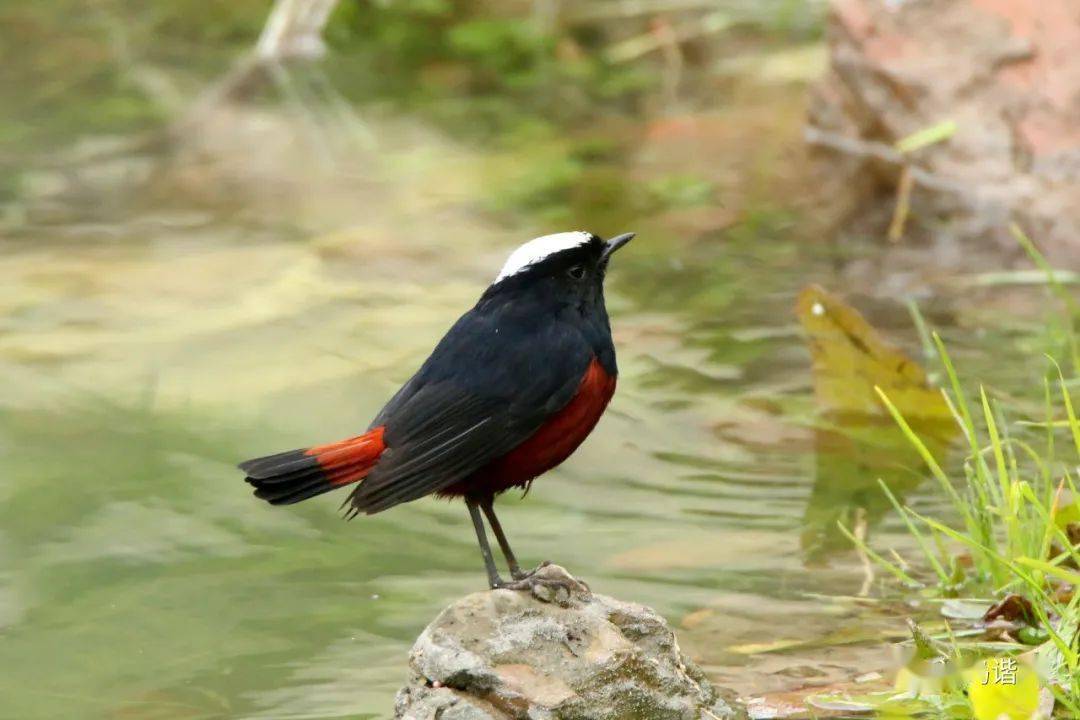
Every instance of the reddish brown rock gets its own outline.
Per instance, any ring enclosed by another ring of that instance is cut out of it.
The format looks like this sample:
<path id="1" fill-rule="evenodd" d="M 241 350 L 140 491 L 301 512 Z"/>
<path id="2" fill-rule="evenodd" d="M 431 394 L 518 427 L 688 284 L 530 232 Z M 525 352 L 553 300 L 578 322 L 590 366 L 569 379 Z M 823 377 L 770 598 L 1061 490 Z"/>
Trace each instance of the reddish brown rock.
<path id="1" fill-rule="evenodd" d="M 887 219 L 903 164 L 910 164 L 914 181 L 909 239 L 920 231 L 953 235 L 957 241 L 1021 254 L 1007 227 L 1012 220 L 1018 222 L 1051 257 L 1064 264 L 1080 263 L 1080 52 L 1080 2 L 1064 0 L 833 0 L 828 25 L 830 69 L 813 96 L 807 137 L 826 160 L 826 171 L 852 193 L 844 193 L 852 208 L 882 207 L 878 224 Z M 920 130 L 951 119 L 958 129 L 950 139 L 903 156 L 895 150 L 895 142 Z"/>

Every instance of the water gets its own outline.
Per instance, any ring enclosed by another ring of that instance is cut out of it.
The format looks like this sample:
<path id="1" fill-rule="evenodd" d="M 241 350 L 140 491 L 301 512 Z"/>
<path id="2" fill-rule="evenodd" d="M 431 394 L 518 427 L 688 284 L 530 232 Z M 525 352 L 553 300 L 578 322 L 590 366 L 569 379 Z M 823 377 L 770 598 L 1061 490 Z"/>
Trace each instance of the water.
<path id="1" fill-rule="evenodd" d="M 872 320 L 916 355 L 920 347 L 900 290 L 933 288 L 920 301 L 972 374 L 1007 389 L 1036 379 L 1006 361 L 1039 344 L 1040 336 L 959 286 L 881 265 L 876 240 L 824 244 L 807 237 L 797 210 L 745 196 L 733 222 L 710 203 L 660 211 L 634 195 L 633 172 L 654 172 L 665 146 L 652 141 L 635 155 L 591 160 L 567 207 L 553 215 L 509 209 L 498 201 L 524 181 L 513 152 L 457 140 L 399 111 L 366 109 L 343 120 L 338 106 L 301 110 L 287 104 L 221 109 L 202 119 L 195 150 L 179 159 L 158 149 L 119 153 L 74 171 L 35 170 L 29 190 L 10 208 L 0 258 L 0 464 L 0 716 L 15 718 L 295 718 L 386 717 L 406 673 L 406 653 L 417 633 L 449 600 L 484 587 L 482 565 L 463 505 L 428 499 L 345 524 L 333 495 L 283 509 L 255 501 L 233 465 L 244 458 L 354 435 L 419 364 L 449 324 L 474 301 L 512 247 L 538 233 L 583 225 L 604 234 L 636 229 L 640 236 L 612 264 L 608 295 L 621 371 L 617 396 L 592 437 L 566 464 L 538 481 L 527 498 L 501 497 L 499 514 L 522 562 L 558 561 L 604 593 L 653 605 L 679 627 L 682 644 L 716 680 L 747 696 L 839 681 L 888 663 L 880 638 L 900 627 L 897 607 L 849 601 L 865 581 L 857 559 L 825 540 L 836 518 L 866 502 L 872 482 L 891 463 L 922 473 L 903 451 L 888 451 L 884 462 L 838 451 L 815 429 L 809 357 L 792 310 L 799 289 L 813 280 L 863 299 Z M 871 512 L 873 542 L 907 549 L 897 524 Z M 765 196 L 791 182 L 780 165 L 752 171 Z M 915 481 L 908 500 L 920 508 L 938 508 L 936 495 Z"/>

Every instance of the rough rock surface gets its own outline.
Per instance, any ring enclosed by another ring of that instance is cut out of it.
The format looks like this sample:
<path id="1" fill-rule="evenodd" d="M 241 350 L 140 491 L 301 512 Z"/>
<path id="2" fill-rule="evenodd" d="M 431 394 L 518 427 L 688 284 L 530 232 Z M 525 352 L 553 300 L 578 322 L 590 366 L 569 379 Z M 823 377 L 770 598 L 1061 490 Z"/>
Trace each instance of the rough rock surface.
<path id="1" fill-rule="evenodd" d="M 939 234 L 1021 253 L 1007 229 L 1015 219 L 1049 254 L 1063 263 L 1080 259 L 1080 52 L 1080 1 L 1061 0 L 831 0 L 828 30 L 830 65 L 826 79 L 817 87 L 811 106 L 808 140 L 830 157 L 829 173 L 844 189 L 853 190 L 852 208 L 868 207 L 868 193 L 884 200 L 886 221 L 903 164 L 913 168 L 912 220 Z M 956 132 L 947 140 L 901 156 L 894 143 L 916 132 L 949 120 L 956 122 Z"/>
<path id="2" fill-rule="evenodd" d="M 509 718 L 577 720 L 708 720 L 739 717 L 680 650 L 673 632 L 660 615 L 647 607 L 593 594 L 582 587 L 568 597 L 561 590 L 556 602 L 547 602 L 526 592 L 499 589 L 465 596 L 442 611 L 417 640 L 410 655 L 411 682 L 397 694 L 394 717 L 407 720 L 505 720 Z M 570 579 L 566 571 L 555 565 L 541 570 L 545 577 Z"/>

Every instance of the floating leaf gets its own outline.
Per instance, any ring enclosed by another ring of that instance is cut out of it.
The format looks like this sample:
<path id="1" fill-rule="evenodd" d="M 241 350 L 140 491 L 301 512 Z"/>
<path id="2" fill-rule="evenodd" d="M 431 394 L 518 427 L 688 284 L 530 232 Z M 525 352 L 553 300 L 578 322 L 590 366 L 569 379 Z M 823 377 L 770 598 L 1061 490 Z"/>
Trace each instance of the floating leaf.
<path id="1" fill-rule="evenodd" d="M 815 430 L 816 478 L 806 509 L 800 543 L 808 562 L 821 562 L 827 555 L 850 548 L 851 542 L 836 530 L 840 526 L 868 532 L 892 507 L 878 480 L 884 483 L 898 503 L 924 479 L 919 469 L 922 459 L 888 415 L 874 389 L 878 385 L 898 404 L 934 454 L 938 454 L 959 430 L 941 393 L 929 385 L 925 370 L 880 335 L 857 311 L 814 284 L 801 291 L 796 308 L 813 359 L 812 374 L 816 399 L 822 415 Z"/>
<path id="2" fill-rule="evenodd" d="M 982 619 L 986 622 L 992 622 L 998 619 L 1013 623 L 1020 623 L 1032 626 L 1038 625 L 1038 619 L 1030 601 L 1018 594 L 1010 594 L 987 610 Z"/>
<path id="3" fill-rule="evenodd" d="M 693 629 L 701 625 L 716 615 L 715 609 L 711 608 L 702 608 L 691 612 L 684 616 L 680 624 L 684 629 Z"/>
<path id="4" fill-rule="evenodd" d="M 753 655 L 791 649 L 805 645 L 807 641 L 798 639 L 781 639 L 773 641 L 760 643 L 749 643 L 729 646 L 728 651 L 739 654 L 746 655 Z"/>
<path id="5" fill-rule="evenodd" d="M 806 704 L 815 709 L 833 713 L 851 713 L 866 714 L 873 713 L 873 717 L 886 718 L 900 718 L 929 717 L 947 718 L 962 717 L 955 702 L 948 698 L 938 697 L 918 697 L 909 693 L 886 691 L 853 695 L 834 693 L 824 693 L 807 697 Z"/>
<path id="6" fill-rule="evenodd" d="M 974 621 L 983 619 L 988 610 L 992 607 L 991 603 L 984 601 L 977 601 L 958 599 L 948 599 L 942 605 L 940 611 L 941 615 L 947 618 L 953 619 Z"/>
<path id="7" fill-rule="evenodd" d="M 925 371 L 898 348 L 884 338 L 854 309 L 816 285 L 809 285 L 801 292 L 796 307 L 798 317 L 807 335 L 813 362 L 813 377 L 815 394 L 820 407 L 828 412 L 882 414 L 883 408 L 874 390 L 875 386 L 880 387 L 904 417 L 937 420 L 952 425 L 952 415 L 940 391 L 930 385 Z"/>

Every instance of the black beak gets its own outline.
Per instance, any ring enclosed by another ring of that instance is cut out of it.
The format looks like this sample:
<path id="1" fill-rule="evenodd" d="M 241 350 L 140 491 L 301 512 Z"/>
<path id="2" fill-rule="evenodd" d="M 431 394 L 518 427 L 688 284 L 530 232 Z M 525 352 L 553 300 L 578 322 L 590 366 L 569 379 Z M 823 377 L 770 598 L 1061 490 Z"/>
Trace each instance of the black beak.
<path id="1" fill-rule="evenodd" d="M 601 255 L 601 262 L 606 263 L 612 254 L 635 237 L 635 233 L 631 232 L 618 235 L 608 240 L 604 249 Z"/>

